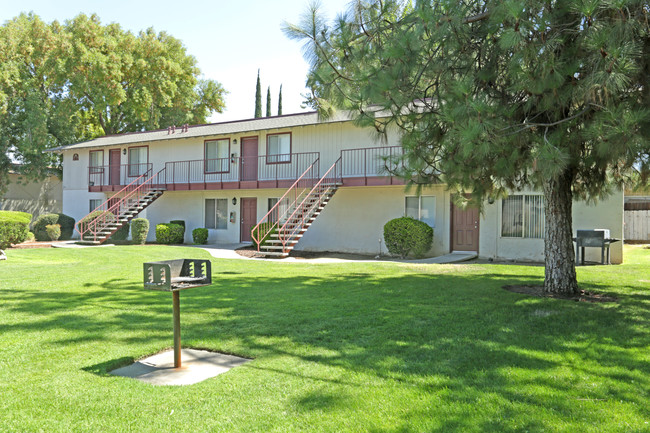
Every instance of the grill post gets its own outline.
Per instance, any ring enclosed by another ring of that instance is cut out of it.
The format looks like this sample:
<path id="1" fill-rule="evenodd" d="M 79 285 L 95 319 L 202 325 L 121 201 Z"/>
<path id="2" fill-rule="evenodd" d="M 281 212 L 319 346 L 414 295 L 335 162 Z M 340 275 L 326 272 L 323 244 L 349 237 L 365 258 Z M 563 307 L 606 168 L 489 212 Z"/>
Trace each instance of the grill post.
<path id="1" fill-rule="evenodd" d="M 174 368 L 181 368 L 181 341 L 180 318 L 180 306 L 179 291 L 172 291 L 173 309 L 173 317 L 174 351 Z"/>

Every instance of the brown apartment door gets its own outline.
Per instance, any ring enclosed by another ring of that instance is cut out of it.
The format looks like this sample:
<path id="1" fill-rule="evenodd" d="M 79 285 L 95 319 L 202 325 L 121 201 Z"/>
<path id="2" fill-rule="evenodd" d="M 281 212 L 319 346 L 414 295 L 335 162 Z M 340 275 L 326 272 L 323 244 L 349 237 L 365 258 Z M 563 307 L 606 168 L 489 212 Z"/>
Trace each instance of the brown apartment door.
<path id="1" fill-rule="evenodd" d="M 241 198 L 241 207 L 240 211 L 241 215 L 240 238 L 241 242 L 252 242 L 251 234 L 251 230 L 257 223 L 257 217 L 256 213 L 257 205 L 257 198 Z"/>
<path id="2" fill-rule="evenodd" d="M 478 252 L 479 232 L 479 210 L 476 208 L 471 208 L 461 209 L 452 204 L 451 213 L 451 251 L 471 251 Z"/>
<path id="3" fill-rule="evenodd" d="M 258 176 L 258 138 L 256 137 L 241 138 L 241 181 L 256 181 Z"/>
<path id="4" fill-rule="evenodd" d="M 109 152 L 109 185 L 120 185 L 120 164 L 121 160 L 120 153 L 120 149 L 111 149 Z"/>

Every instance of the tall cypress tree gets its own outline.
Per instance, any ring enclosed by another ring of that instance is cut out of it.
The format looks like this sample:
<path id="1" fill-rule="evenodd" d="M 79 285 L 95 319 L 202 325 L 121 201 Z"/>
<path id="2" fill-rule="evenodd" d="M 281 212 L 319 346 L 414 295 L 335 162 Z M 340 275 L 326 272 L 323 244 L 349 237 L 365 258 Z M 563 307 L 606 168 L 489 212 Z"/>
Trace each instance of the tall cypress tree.
<path id="1" fill-rule="evenodd" d="M 271 115 L 271 104 L 270 85 L 267 89 L 266 106 L 266 117 L 270 117 Z"/>
<path id="2" fill-rule="evenodd" d="M 262 112 L 261 93 L 260 72 L 259 68 L 258 70 L 257 81 L 256 85 L 255 106 L 255 113 L 253 117 L 258 118 L 262 117 Z"/>
<path id="3" fill-rule="evenodd" d="M 282 115 L 282 84 L 281 84 L 279 92 L 278 101 L 278 109 L 277 114 L 278 116 Z"/>

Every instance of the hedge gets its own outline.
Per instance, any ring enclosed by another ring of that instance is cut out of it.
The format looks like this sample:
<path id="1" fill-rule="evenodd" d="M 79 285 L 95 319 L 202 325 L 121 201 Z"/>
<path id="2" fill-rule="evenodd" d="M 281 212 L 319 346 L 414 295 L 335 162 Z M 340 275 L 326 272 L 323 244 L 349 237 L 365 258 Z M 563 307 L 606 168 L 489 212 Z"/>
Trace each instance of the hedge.
<path id="1" fill-rule="evenodd" d="M 277 233 L 277 225 L 271 229 L 269 228 L 275 224 L 275 223 L 271 221 L 263 223 L 259 225 L 259 233 L 267 233 L 263 235 L 259 245 L 261 247 L 266 245 L 271 234 Z M 255 229 L 255 226 L 251 230 L 251 239 L 253 239 L 254 244 L 258 233 Z"/>
<path id="2" fill-rule="evenodd" d="M 204 228 L 197 228 L 192 231 L 193 240 L 194 244 L 207 244 L 208 234 L 209 234 L 208 229 Z"/>
<path id="3" fill-rule="evenodd" d="M 51 241 L 56 241 L 60 238 L 61 234 L 61 226 L 58 224 L 52 224 L 46 226 L 46 231 Z"/>
<path id="4" fill-rule="evenodd" d="M 428 224 L 409 217 L 402 217 L 391 220 L 384 225 L 384 241 L 389 252 L 402 258 L 406 258 L 410 253 L 417 258 L 424 256 L 431 248 L 433 237 L 433 230 Z"/>
<path id="5" fill-rule="evenodd" d="M 168 223 L 170 224 L 160 224 L 156 225 L 156 242 L 162 244 L 182 244 L 184 239 L 184 230 L 183 226 L 176 224 Z"/>
<path id="6" fill-rule="evenodd" d="M 149 229 L 149 221 L 144 218 L 136 218 L 131 221 L 131 231 L 132 243 L 143 245 L 146 241 Z"/>
<path id="7" fill-rule="evenodd" d="M 61 239 L 70 239 L 73 233 L 75 222 L 74 218 L 61 213 L 53 213 L 49 214 L 41 214 L 32 225 L 32 231 L 34 234 L 37 241 L 47 241 L 51 240 L 47 233 L 46 226 L 57 224 L 61 226 Z"/>
<path id="8" fill-rule="evenodd" d="M 24 212 L 8 211 L 0 211 L 0 249 L 4 249 L 9 247 L 13 244 L 18 244 L 23 242 L 27 239 L 29 232 L 29 225 L 32 215 Z"/>

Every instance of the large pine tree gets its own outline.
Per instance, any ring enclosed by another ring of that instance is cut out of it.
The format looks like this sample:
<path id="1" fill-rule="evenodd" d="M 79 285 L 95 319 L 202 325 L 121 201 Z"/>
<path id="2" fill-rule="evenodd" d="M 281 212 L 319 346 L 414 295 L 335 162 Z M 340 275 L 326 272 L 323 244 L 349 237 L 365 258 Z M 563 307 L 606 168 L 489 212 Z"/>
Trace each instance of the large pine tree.
<path id="1" fill-rule="evenodd" d="M 307 82 L 312 90 L 308 102 L 325 115 L 337 107 L 356 111 L 359 124 L 373 126 L 383 133 L 392 124 L 401 129 L 407 170 L 401 175 L 422 184 L 444 181 L 453 192 L 470 193 L 475 203 L 503 196 L 509 191 L 530 187 L 543 191 L 545 199 L 545 291 L 569 294 L 578 292 L 572 238 L 572 203 L 574 199 L 597 200 L 632 178 L 647 180 L 650 158 L 648 109 L 650 101 L 650 42 L 648 25 L 649 1 L 498 0 L 462 2 L 454 1 L 428 1 L 408 2 L 370 0 L 355 2 L 348 13 L 341 15 L 331 28 L 313 6 L 298 25 L 288 25 L 285 30 L 289 36 L 306 41 L 307 59 L 312 63 Z"/>

